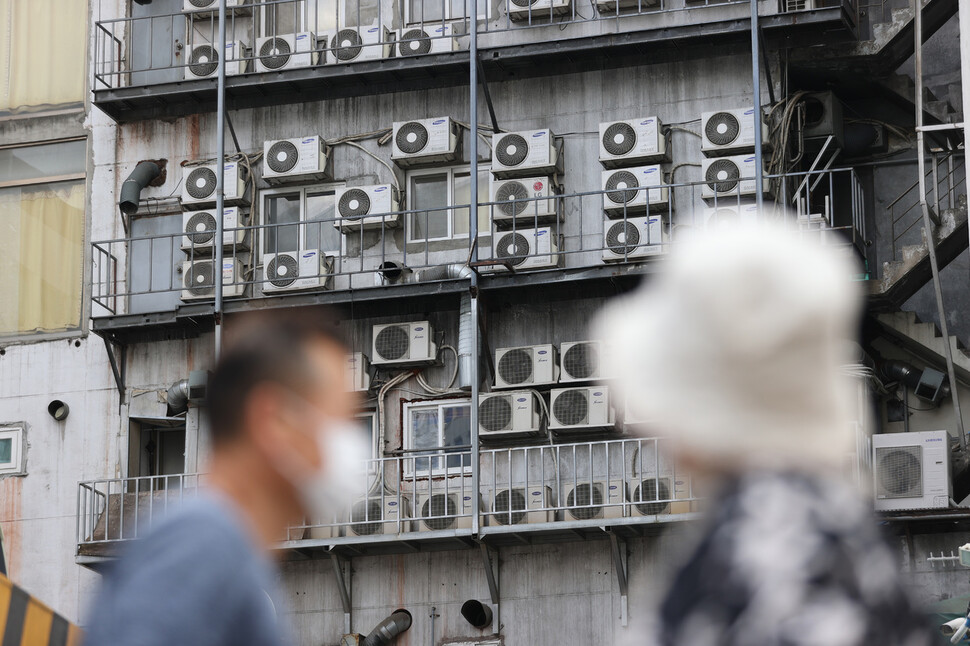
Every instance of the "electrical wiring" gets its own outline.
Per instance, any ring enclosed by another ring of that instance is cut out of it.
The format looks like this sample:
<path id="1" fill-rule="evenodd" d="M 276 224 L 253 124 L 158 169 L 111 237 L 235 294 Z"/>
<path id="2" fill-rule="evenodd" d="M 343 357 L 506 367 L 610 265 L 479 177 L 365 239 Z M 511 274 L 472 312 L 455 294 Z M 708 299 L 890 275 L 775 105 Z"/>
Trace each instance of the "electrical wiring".
<path id="1" fill-rule="evenodd" d="M 350 140 L 346 141 L 339 141 L 333 144 L 334 148 L 338 145 L 346 145 L 354 147 L 360 150 L 380 163 L 390 170 L 392 182 L 395 188 L 399 191 L 401 190 L 400 185 L 397 178 L 395 169 L 388 162 L 369 151 L 355 141 Z"/>
<path id="2" fill-rule="evenodd" d="M 701 164 L 695 163 L 681 163 L 672 167 L 672 168 L 668 175 L 670 184 L 674 182 L 674 175 L 677 170 L 683 167 L 701 167 Z"/>
<path id="3" fill-rule="evenodd" d="M 458 352 L 452 345 L 441 345 L 438 350 L 437 356 L 440 356 L 444 350 L 450 351 L 454 354 L 455 360 L 454 368 L 448 381 L 446 387 L 438 387 L 430 385 L 420 371 L 416 375 L 416 382 L 428 393 L 436 395 L 444 395 L 453 394 L 461 391 L 454 389 L 454 383 L 457 378 L 459 365 L 459 357 Z"/>
<path id="4" fill-rule="evenodd" d="M 699 138 L 703 138 L 702 135 L 690 129 L 678 126 L 668 125 L 667 129 L 671 131 L 685 132 Z"/>

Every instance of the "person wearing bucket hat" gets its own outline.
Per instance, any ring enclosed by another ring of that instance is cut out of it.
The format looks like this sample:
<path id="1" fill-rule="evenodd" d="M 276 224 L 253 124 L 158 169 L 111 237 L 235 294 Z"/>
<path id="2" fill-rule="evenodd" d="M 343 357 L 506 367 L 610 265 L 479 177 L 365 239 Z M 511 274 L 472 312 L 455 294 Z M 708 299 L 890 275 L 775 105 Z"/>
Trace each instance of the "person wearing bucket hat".
<path id="1" fill-rule="evenodd" d="M 856 392 L 844 371 L 862 304 L 850 261 L 831 247 L 820 246 L 779 225 L 761 222 L 696 233 L 673 249 L 657 274 L 636 291 L 609 304 L 594 323 L 595 337 L 604 340 L 607 367 L 617 378 L 614 388 L 637 418 L 651 421 L 633 430 L 669 438 L 677 461 L 710 489 L 709 512 L 694 548 L 674 577 L 658 609 L 646 643 L 691 646 L 702 644 L 775 646 L 790 645 L 861 646 L 867 644 L 918 646 L 931 643 L 932 634 L 904 591 L 892 553 L 881 538 L 860 494 L 845 483 L 840 471 L 854 445 L 853 404 Z"/>

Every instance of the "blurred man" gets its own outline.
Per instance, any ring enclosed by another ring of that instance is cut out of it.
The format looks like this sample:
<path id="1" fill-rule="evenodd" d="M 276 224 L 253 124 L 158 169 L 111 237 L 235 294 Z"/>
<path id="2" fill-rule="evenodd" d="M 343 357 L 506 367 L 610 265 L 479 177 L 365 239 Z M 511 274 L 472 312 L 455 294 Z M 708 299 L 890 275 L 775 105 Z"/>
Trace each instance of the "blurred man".
<path id="1" fill-rule="evenodd" d="M 245 317 L 233 328 L 231 340 L 208 385 L 208 415 L 213 449 L 204 491 L 135 542 L 106 573 L 101 594 L 86 625 L 86 645 L 230 646 L 283 644 L 291 640 L 277 622 L 276 572 L 267 550 L 285 536 L 288 525 L 303 524 L 304 517 L 331 517 L 346 492 L 340 467 L 365 459 L 351 421 L 356 400 L 344 389 L 345 350 L 328 319 L 316 314 L 286 312 Z"/>
<path id="2" fill-rule="evenodd" d="M 854 447 L 851 425 L 855 392 L 841 368 L 852 361 L 845 349 L 854 334 L 861 300 L 851 277 L 857 270 L 835 249 L 820 247 L 776 226 L 740 225 L 697 234 L 674 249 L 665 268 L 639 292 L 609 307 L 599 322 L 599 336 L 617 350 L 610 358 L 612 373 L 637 418 L 652 420 L 650 428 L 670 437 L 681 465 L 711 488 L 710 515 L 693 552 L 673 580 L 656 618 L 653 634 L 636 642 L 669 646 L 797 646 L 929 645 L 924 619 L 914 611 L 901 585 L 893 554 L 882 541 L 859 491 L 844 484 L 841 470 Z"/>

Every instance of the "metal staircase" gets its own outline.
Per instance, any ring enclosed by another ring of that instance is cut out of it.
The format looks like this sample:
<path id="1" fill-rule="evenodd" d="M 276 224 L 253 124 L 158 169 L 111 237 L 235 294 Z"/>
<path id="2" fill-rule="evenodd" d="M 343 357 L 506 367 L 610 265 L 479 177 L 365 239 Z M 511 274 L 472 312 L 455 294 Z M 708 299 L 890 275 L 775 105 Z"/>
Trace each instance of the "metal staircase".
<path id="1" fill-rule="evenodd" d="M 955 371 L 958 379 L 970 385 L 970 353 L 962 342 L 955 335 L 945 339 L 936 323 L 921 321 L 917 314 L 911 311 L 898 311 L 877 314 L 874 318 L 880 329 L 885 335 L 931 365 L 938 366 L 945 364 L 945 344 L 949 344 Z"/>

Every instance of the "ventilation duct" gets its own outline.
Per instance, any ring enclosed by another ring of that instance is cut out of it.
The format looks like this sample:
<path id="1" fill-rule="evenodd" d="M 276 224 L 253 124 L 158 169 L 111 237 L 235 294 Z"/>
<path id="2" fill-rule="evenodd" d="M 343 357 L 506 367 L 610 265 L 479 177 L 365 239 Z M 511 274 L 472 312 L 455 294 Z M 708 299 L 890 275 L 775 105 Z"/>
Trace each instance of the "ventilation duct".
<path id="1" fill-rule="evenodd" d="M 160 175 L 162 170 L 158 163 L 150 161 L 139 162 L 122 185 L 119 207 L 124 215 L 131 216 L 137 212 L 140 199 L 140 192 Z"/>
<path id="2" fill-rule="evenodd" d="M 493 614 L 491 609 L 480 601 L 472 599 L 464 602 L 460 610 L 462 616 L 475 628 L 482 629 L 489 627 L 492 623 Z"/>
<path id="3" fill-rule="evenodd" d="M 384 646 L 388 644 L 396 637 L 410 628 L 412 621 L 411 614 L 404 610 L 397 610 L 377 625 L 366 637 L 363 642 L 363 646 Z"/>
<path id="4" fill-rule="evenodd" d="M 950 389 L 946 381 L 946 376 L 942 372 L 929 368 L 920 370 L 910 364 L 900 361 L 886 361 L 882 367 L 882 373 L 889 379 L 900 382 L 909 388 L 915 395 L 921 399 L 935 403 L 949 395 Z"/>
<path id="5" fill-rule="evenodd" d="M 167 390 L 167 412 L 168 416 L 174 416 L 186 411 L 188 407 L 189 397 L 189 379 L 183 379 L 173 383 Z"/>

